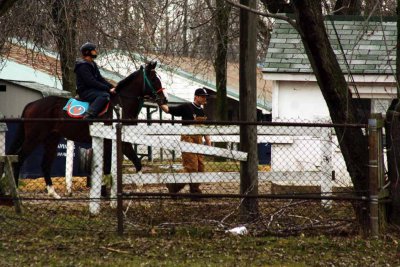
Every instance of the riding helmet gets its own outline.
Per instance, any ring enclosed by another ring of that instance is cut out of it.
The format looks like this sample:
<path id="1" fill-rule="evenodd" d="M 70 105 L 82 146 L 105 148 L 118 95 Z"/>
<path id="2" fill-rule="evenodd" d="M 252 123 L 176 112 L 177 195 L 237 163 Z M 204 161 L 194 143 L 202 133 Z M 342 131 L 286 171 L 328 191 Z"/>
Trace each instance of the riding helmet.
<path id="1" fill-rule="evenodd" d="M 86 56 L 91 55 L 90 53 L 91 51 L 96 49 L 96 45 L 92 43 L 88 42 L 87 42 L 80 47 L 80 52 L 81 50 L 82 55 Z"/>

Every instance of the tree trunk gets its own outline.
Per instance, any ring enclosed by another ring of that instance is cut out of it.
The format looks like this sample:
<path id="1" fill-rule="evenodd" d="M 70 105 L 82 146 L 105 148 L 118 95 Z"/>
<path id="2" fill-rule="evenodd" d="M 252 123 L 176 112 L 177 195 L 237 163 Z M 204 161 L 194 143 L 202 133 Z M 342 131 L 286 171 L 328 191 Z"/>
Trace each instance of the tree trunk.
<path id="1" fill-rule="evenodd" d="M 386 135 L 387 160 L 388 164 L 388 176 L 390 183 L 390 194 L 391 202 L 388 206 L 388 222 L 396 225 L 400 225 L 400 199 L 399 180 L 400 174 L 399 170 L 400 162 L 400 155 L 399 151 L 400 147 L 400 104 L 398 99 L 394 99 L 391 104 L 386 114 L 386 119 L 385 123 Z"/>
<path id="2" fill-rule="evenodd" d="M 217 97 L 216 101 L 217 105 L 217 112 L 216 116 L 217 120 L 227 120 L 227 57 L 228 41 L 229 19 L 229 15 L 232 7 L 223 0 L 216 0 L 216 28 L 215 26 L 216 33 L 216 37 L 217 47 L 216 56 L 214 62 L 214 67 L 216 75 L 216 81 Z"/>
<path id="3" fill-rule="evenodd" d="M 396 55 L 396 71 L 397 93 L 397 98 L 393 100 L 386 114 L 385 128 L 386 132 L 386 145 L 387 151 L 388 173 L 388 178 L 390 182 L 390 194 L 391 202 L 388 206 L 388 221 L 393 224 L 400 225 L 400 196 L 399 183 L 400 173 L 399 169 L 400 163 L 400 116 L 399 118 L 400 110 L 400 102 L 399 104 L 400 92 L 399 84 L 400 78 L 400 46 L 397 44 Z M 397 43 L 400 44 L 400 15 L 399 17 L 400 9 L 400 0 L 397 0 Z"/>
<path id="4" fill-rule="evenodd" d="M 76 89 L 76 84 L 74 70 L 76 54 L 76 22 L 78 7 L 77 1 L 71 0 L 64 1 L 53 1 L 52 15 L 56 30 L 55 35 L 59 53 L 60 55 L 60 61 L 62 76 L 62 80 L 63 90 L 68 91 L 75 95 Z"/>
<path id="5" fill-rule="evenodd" d="M 329 41 L 324 24 L 321 7 L 321 2 L 318 0 L 294 0 L 292 1 L 295 12 L 296 23 L 303 43 L 317 81 L 328 107 L 331 119 L 333 123 L 356 123 L 356 111 L 351 101 L 351 93 L 348 86 Z M 351 177 L 356 193 L 361 194 L 368 190 L 368 145 L 366 136 L 363 135 L 362 129 L 349 127 L 335 127 L 335 131 L 338 139 L 341 150 L 345 160 L 347 169 Z M 362 212 L 361 208 L 356 210 L 357 217 L 360 223 L 365 225 L 368 221 L 367 212 Z"/>
<path id="6" fill-rule="evenodd" d="M 4 15 L 18 0 L 0 0 L 0 16 Z"/>
<path id="7" fill-rule="evenodd" d="M 189 54 L 188 39 L 187 35 L 188 31 L 188 0 L 184 0 L 183 13 L 183 27 L 182 31 L 183 47 L 183 56 L 187 57 Z"/>
<path id="8" fill-rule="evenodd" d="M 256 100 L 257 96 L 256 87 L 256 54 L 257 22 L 256 15 L 248 11 L 241 9 L 240 14 L 240 67 L 239 71 L 240 111 L 240 121 L 257 122 L 256 105 Z M 241 162 L 240 175 L 240 193 L 250 195 L 258 195 L 258 178 L 257 134 L 257 127 L 254 125 L 240 125 L 240 150 L 248 153 L 248 158 L 246 162 Z M 245 198 L 240 207 L 241 215 L 243 220 L 248 221 L 252 220 L 258 217 L 258 202 L 256 198 Z M 254 9 L 257 5 L 257 0 L 241 0 L 240 3 Z"/>

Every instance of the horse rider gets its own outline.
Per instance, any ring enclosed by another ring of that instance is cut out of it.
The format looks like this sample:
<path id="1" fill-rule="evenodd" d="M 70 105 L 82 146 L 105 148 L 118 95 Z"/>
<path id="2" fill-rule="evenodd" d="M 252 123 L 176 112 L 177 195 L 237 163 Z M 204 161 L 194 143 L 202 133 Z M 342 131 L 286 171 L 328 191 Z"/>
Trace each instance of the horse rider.
<path id="1" fill-rule="evenodd" d="M 103 78 L 96 63 L 93 61 L 97 56 L 96 45 L 86 41 L 80 48 L 82 58 L 76 62 L 74 70 L 76 77 L 77 92 L 80 98 L 81 99 L 90 103 L 90 107 L 83 117 L 86 119 L 91 119 L 96 117 L 110 100 L 110 94 L 115 94 L 115 87 Z"/>
<path id="2" fill-rule="evenodd" d="M 170 114 L 174 116 L 178 116 L 182 117 L 182 120 L 188 120 L 203 121 L 207 118 L 204 111 L 203 107 L 207 102 L 207 98 L 208 94 L 205 88 L 199 88 L 195 90 L 194 99 L 193 103 L 185 103 L 174 107 L 170 107 L 166 104 L 159 106 L 163 111 Z M 192 153 L 182 152 L 182 162 L 185 172 L 204 172 L 204 156 L 199 154 Z M 203 135 L 181 135 L 181 141 L 199 144 L 203 144 Z M 177 193 L 186 185 L 183 183 L 171 183 L 166 185 L 170 193 Z M 200 183 L 189 183 L 190 193 L 202 193 L 200 189 Z M 209 146 L 211 145 L 211 141 L 209 135 L 204 135 L 205 144 Z"/>

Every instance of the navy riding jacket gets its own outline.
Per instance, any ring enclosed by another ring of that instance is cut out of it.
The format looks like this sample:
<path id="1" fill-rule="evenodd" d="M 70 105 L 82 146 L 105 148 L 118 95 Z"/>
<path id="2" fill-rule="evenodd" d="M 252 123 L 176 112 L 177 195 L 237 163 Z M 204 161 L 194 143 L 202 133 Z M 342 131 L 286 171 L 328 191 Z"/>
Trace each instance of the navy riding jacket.
<path id="1" fill-rule="evenodd" d="M 78 60 L 75 65 L 74 71 L 76 74 L 76 80 L 77 92 L 78 94 L 86 90 L 93 89 L 103 91 L 108 91 L 114 86 L 104 79 L 101 75 L 98 67 L 95 62 L 90 63 L 90 62 L 83 60 Z"/>

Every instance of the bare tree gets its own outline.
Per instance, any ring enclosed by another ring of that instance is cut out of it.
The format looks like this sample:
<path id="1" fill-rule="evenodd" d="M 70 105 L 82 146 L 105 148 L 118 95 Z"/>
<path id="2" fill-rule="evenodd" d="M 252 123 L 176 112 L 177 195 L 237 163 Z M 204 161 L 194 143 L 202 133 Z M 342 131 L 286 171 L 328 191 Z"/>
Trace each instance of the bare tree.
<path id="1" fill-rule="evenodd" d="M 76 84 L 74 71 L 76 50 L 76 27 L 77 23 L 76 16 L 78 12 L 78 5 L 77 1 L 71 0 L 57 1 L 57 0 L 52 3 L 52 16 L 55 27 L 54 28 L 54 35 L 60 57 L 63 90 L 69 91 L 75 94 L 76 88 Z"/>

